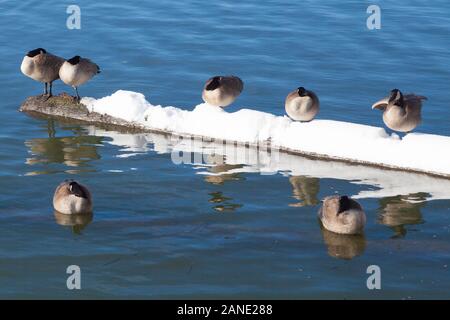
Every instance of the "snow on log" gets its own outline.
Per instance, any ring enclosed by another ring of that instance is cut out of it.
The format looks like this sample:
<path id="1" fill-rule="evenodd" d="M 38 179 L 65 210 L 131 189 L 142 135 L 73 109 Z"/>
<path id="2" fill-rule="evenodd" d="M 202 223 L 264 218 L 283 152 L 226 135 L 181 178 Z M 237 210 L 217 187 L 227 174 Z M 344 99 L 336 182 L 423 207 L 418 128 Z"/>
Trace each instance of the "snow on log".
<path id="1" fill-rule="evenodd" d="M 64 95 L 51 98 L 47 100 L 41 96 L 29 97 L 21 107 L 20 111 L 33 112 L 79 120 L 86 122 L 121 126 L 144 132 L 159 132 L 197 138 L 214 139 L 251 146 L 263 146 L 300 155 L 316 157 L 323 159 L 338 160 L 367 165 L 424 173 L 450 178 L 450 137 L 416 132 L 408 134 L 401 140 L 397 134 L 388 135 L 384 128 L 346 122 L 329 120 L 315 120 L 305 123 L 291 121 L 287 116 L 278 116 L 268 113 L 245 108 L 235 112 L 228 112 L 224 109 L 203 103 L 198 105 L 191 111 L 169 106 L 151 105 L 142 93 L 120 90 L 109 96 L 100 99 L 83 98 L 80 104 L 75 103 L 70 96 Z"/>

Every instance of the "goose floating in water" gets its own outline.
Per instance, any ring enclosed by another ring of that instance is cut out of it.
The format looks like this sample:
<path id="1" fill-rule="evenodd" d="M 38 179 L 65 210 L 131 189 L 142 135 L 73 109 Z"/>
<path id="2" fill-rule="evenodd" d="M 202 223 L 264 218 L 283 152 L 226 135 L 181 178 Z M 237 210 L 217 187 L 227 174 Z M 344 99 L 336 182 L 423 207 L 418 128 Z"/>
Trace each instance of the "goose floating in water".
<path id="1" fill-rule="evenodd" d="M 408 133 L 417 127 L 421 121 L 421 116 L 422 100 L 426 100 L 426 97 L 412 94 L 403 95 L 401 91 L 397 89 L 393 89 L 389 96 L 373 104 L 371 109 L 379 109 L 383 111 L 383 120 L 387 127 L 395 131 L 404 132 Z"/>
<path id="2" fill-rule="evenodd" d="M 323 204 L 319 211 L 319 217 L 325 229 L 340 234 L 362 234 L 363 232 L 366 221 L 366 217 L 364 211 L 358 202 L 346 196 L 340 196 L 336 195 L 327 197 L 323 200 Z"/>
<path id="3" fill-rule="evenodd" d="M 79 56 L 74 56 L 74 57 L 64 62 L 61 67 L 59 71 L 59 76 L 64 83 L 74 88 L 76 92 L 76 96 L 79 102 L 80 98 L 78 92 L 78 86 L 82 85 L 88 81 L 94 76 L 100 72 L 99 66 L 87 58 L 83 58 Z"/>
<path id="4" fill-rule="evenodd" d="M 303 87 L 300 87 L 287 95 L 285 103 L 285 108 L 286 112 L 291 119 L 297 121 L 307 122 L 312 120 L 316 116 L 319 111 L 320 105 L 319 100 L 317 96 L 313 91 L 307 90 Z"/>
<path id="5" fill-rule="evenodd" d="M 45 83 L 45 87 L 44 94 L 47 95 L 52 96 L 52 86 L 53 82 L 59 78 L 59 72 L 60 68 L 64 62 L 64 59 L 55 55 L 48 53 L 45 49 L 41 48 L 36 49 L 28 52 L 23 59 L 21 66 L 21 72 L 34 80 Z M 49 86 L 49 92 L 48 89 L 48 84 Z"/>
<path id="6" fill-rule="evenodd" d="M 53 203 L 54 209 L 60 213 L 65 214 L 88 214 L 92 212 L 92 198 L 90 193 L 88 189 L 84 186 L 73 180 L 66 180 L 56 187 L 53 199 Z"/>
<path id="7" fill-rule="evenodd" d="M 204 87 L 202 94 L 202 99 L 208 104 L 216 106 L 225 107 L 233 103 L 235 99 L 239 96 L 243 89 L 243 81 L 239 77 L 233 76 L 216 76 L 207 80 Z"/>

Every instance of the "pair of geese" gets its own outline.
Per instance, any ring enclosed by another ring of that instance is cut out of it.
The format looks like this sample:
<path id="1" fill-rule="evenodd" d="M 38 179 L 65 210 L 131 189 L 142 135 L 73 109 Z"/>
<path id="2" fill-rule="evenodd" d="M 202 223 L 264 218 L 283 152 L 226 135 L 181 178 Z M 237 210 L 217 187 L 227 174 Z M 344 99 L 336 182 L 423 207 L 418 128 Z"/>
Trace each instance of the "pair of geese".
<path id="1" fill-rule="evenodd" d="M 366 221 L 366 217 L 363 209 L 358 202 L 346 196 L 330 196 L 325 198 L 319 211 L 318 216 L 321 221 L 324 228 L 330 231 L 340 234 L 362 234 Z M 65 180 L 56 188 L 53 199 L 53 203 L 54 209 L 60 213 L 69 215 L 86 214 L 90 214 L 93 208 L 92 197 L 87 187 L 73 180 Z"/>
<path id="2" fill-rule="evenodd" d="M 37 49 L 30 51 L 25 55 L 21 64 L 21 69 L 22 73 L 36 81 L 45 83 L 44 94 L 51 98 L 52 94 L 52 85 L 55 80 L 60 79 L 66 84 L 74 88 L 76 93 L 77 100 L 79 101 L 80 97 L 78 93 L 78 87 L 88 81 L 96 74 L 100 73 L 100 69 L 98 65 L 94 63 L 90 60 L 79 56 L 75 56 L 70 59 L 66 60 L 58 56 L 52 54 L 41 48 L 37 48 Z"/>
<path id="3" fill-rule="evenodd" d="M 399 89 L 393 89 L 388 96 L 380 100 L 372 105 L 372 109 L 378 109 L 383 111 L 383 120 L 386 126 L 392 130 L 402 132 L 409 132 L 416 128 L 421 122 L 421 114 L 422 102 L 426 97 L 413 94 L 403 95 Z M 240 78 L 233 76 L 216 76 L 207 81 L 203 90 L 202 97 L 204 101 L 212 105 L 225 107 L 232 103 L 239 95 L 243 89 L 243 83 Z M 316 94 L 312 91 L 308 90 L 303 87 L 299 87 L 287 95 L 285 102 L 285 111 L 290 118 L 295 121 L 307 122 L 313 120 L 319 111 L 320 103 Z"/>
<path id="4" fill-rule="evenodd" d="M 38 48 L 27 53 L 23 59 L 21 66 L 22 73 L 35 80 L 45 84 L 44 95 L 52 96 L 52 82 L 59 79 L 75 89 L 77 100 L 79 101 L 78 87 L 88 81 L 95 75 L 101 72 L 99 66 L 88 59 L 77 56 L 67 60 L 52 54 L 41 48 Z M 394 131 L 409 132 L 416 128 L 421 123 L 421 112 L 422 102 L 426 97 L 413 94 L 403 95 L 399 89 L 393 89 L 388 97 L 384 98 L 372 105 L 372 109 L 379 109 L 383 111 L 383 120 L 387 127 Z M 216 76 L 207 80 L 202 93 L 203 100 L 209 104 L 216 106 L 225 107 L 229 105 L 239 96 L 243 89 L 243 81 L 237 76 Z M 319 111 L 320 103 L 316 94 L 312 91 L 300 87 L 287 95 L 285 105 L 286 112 L 292 120 L 305 122 L 313 120 Z M 49 93 L 46 85 L 50 86 Z"/>

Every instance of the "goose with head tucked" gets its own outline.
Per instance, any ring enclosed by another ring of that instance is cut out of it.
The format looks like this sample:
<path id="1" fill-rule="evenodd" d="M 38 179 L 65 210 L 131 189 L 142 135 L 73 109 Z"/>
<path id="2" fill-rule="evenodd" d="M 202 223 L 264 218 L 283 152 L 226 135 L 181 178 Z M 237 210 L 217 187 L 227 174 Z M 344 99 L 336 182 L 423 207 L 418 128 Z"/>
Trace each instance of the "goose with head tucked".
<path id="1" fill-rule="evenodd" d="M 53 199 L 53 203 L 54 209 L 60 213 L 65 214 L 87 214 L 92 212 L 92 197 L 87 187 L 73 180 L 65 180 L 56 188 Z"/>
<path id="2" fill-rule="evenodd" d="M 382 99 L 372 105 L 372 109 L 378 109 L 383 111 L 383 120 L 387 127 L 395 131 L 408 133 L 415 129 L 421 122 L 421 116 L 422 100 L 426 100 L 426 97 L 413 94 L 409 94 L 403 95 L 399 89 L 393 89 L 388 97 Z"/>
<path id="3" fill-rule="evenodd" d="M 363 209 L 358 202 L 344 195 L 342 196 L 336 195 L 334 196 L 330 196 L 325 198 L 318 214 L 324 228 L 330 231 L 340 234 L 362 234 L 363 232 L 366 221 L 366 217 Z"/>
<path id="4" fill-rule="evenodd" d="M 48 52 L 42 48 L 38 48 L 28 52 L 24 57 L 21 64 L 21 72 L 34 80 L 45 83 L 44 91 L 44 95 L 52 96 L 52 88 L 53 82 L 59 78 L 59 72 L 60 68 L 64 62 L 64 59 Z"/>
<path id="5" fill-rule="evenodd" d="M 80 97 L 78 91 L 78 86 L 82 85 L 88 81 L 97 74 L 99 74 L 100 70 L 99 66 L 87 58 L 83 58 L 77 55 L 66 61 L 62 65 L 59 71 L 59 76 L 64 83 L 74 88 L 76 95 L 77 100 L 80 101 Z"/>
<path id="6" fill-rule="evenodd" d="M 202 94 L 202 99 L 207 103 L 214 106 L 226 107 L 235 101 L 235 99 L 239 96 L 243 89 L 243 81 L 239 77 L 235 76 L 216 76 L 207 80 L 204 87 Z"/>
<path id="7" fill-rule="evenodd" d="M 292 120 L 296 121 L 307 122 L 313 120 L 319 111 L 320 105 L 319 100 L 317 96 L 313 91 L 307 90 L 303 87 L 300 87 L 288 94 L 285 101 L 285 109 L 287 114 Z"/>

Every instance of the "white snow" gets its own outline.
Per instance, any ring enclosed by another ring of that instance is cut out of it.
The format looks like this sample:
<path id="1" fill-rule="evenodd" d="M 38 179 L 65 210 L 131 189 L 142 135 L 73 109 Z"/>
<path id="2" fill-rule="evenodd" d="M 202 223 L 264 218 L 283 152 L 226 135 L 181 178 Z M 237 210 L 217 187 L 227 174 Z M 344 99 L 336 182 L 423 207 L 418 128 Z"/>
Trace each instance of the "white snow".
<path id="1" fill-rule="evenodd" d="M 315 120 L 305 123 L 291 121 L 287 116 L 276 116 L 269 113 L 248 109 L 244 109 L 234 112 L 228 112 L 224 109 L 203 103 L 198 105 L 191 111 L 169 106 L 165 107 L 152 105 L 142 93 L 120 90 L 109 96 L 100 99 L 83 98 L 82 102 L 87 106 L 89 110 L 119 118 L 153 129 L 184 135 L 193 135 L 255 145 L 265 145 L 270 139 L 271 147 L 324 156 L 334 159 L 339 159 L 434 173 L 449 176 L 450 172 L 450 137 L 413 132 L 400 139 L 397 134 L 388 135 L 383 128 L 347 122 L 328 120 Z"/>

